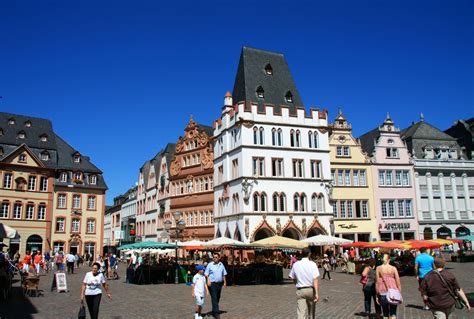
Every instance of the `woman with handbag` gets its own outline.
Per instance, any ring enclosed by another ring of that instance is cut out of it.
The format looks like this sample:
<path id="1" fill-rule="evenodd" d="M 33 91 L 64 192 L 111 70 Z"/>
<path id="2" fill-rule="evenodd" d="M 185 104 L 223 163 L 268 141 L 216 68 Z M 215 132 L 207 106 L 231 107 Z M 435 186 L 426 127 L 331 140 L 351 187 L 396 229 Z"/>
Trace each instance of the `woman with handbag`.
<path id="1" fill-rule="evenodd" d="M 371 303 L 373 299 L 374 305 L 376 313 L 380 315 L 380 306 L 376 302 L 376 290 L 375 286 L 376 276 L 376 272 L 375 268 L 376 260 L 371 258 L 361 274 L 361 278 L 360 282 L 363 286 L 364 300 L 364 313 L 368 316 L 371 312 Z"/>
<path id="2" fill-rule="evenodd" d="M 394 266 L 390 265 L 390 257 L 388 254 L 384 254 L 383 259 L 383 264 L 377 267 L 376 272 L 376 289 L 377 297 L 376 302 L 381 305 L 383 316 L 383 318 L 396 318 L 397 306 L 402 302 L 401 291 L 401 284 L 397 269 Z"/>
<path id="3" fill-rule="evenodd" d="M 105 280 L 104 276 L 99 270 L 101 266 L 99 263 L 95 262 L 92 267 L 92 271 L 87 273 L 83 281 L 83 284 L 81 290 L 81 304 L 82 306 L 85 298 L 91 319 L 96 319 L 98 318 L 100 302 L 101 301 L 102 291 L 101 286 L 105 289 L 108 298 L 112 299 L 109 289 L 108 285 Z"/>

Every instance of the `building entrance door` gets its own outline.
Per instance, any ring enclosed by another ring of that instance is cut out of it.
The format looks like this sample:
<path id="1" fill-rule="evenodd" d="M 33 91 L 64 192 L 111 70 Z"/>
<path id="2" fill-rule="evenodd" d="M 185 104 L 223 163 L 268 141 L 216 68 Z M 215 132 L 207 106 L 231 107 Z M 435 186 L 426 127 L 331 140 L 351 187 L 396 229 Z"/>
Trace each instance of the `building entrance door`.
<path id="1" fill-rule="evenodd" d="M 31 256 L 32 255 L 36 254 L 36 251 L 41 251 L 42 253 L 42 245 L 43 245 L 42 241 L 43 241 L 41 237 L 38 235 L 32 235 L 28 237 L 26 244 L 26 248 L 25 252 L 29 250 L 31 252 Z"/>
<path id="2" fill-rule="evenodd" d="M 75 254 L 79 252 L 79 243 L 77 242 L 71 242 L 70 244 L 70 248 L 69 250 L 71 254 L 75 255 L 77 255 Z"/>

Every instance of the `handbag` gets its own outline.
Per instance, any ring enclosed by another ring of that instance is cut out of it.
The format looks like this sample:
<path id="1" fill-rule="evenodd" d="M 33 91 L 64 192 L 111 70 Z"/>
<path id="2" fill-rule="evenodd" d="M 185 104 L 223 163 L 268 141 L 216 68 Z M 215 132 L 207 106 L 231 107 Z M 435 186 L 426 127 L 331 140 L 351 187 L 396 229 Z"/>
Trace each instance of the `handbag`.
<path id="1" fill-rule="evenodd" d="M 361 278 L 359 282 L 364 286 L 367 284 L 368 280 L 368 276 L 362 276 L 361 274 Z"/>
<path id="2" fill-rule="evenodd" d="M 388 286 L 383 276 L 381 276 L 386 288 L 387 288 L 387 294 L 386 296 L 387 300 L 390 304 L 397 305 L 401 304 L 403 302 L 403 298 L 400 291 L 397 289 L 392 288 L 388 288 Z"/>
<path id="3" fill-rule="evenodd" d="M 460 297 L 457 291 L 453 291 L 452 287 L 451 287 L 443 276 L 438 270 L 434 270 L 434 271 L 439 277 L 445 288 L 447 288 L 449 293 L 454 300 L 455 302 L 455 308 L 460 310 L 464 308 L 465 306 L 464 300 Z"/>
<path id="4" fill-rule="evenodd" d="M 78 314 L 78 319 L 86 319 L 86 312 L 85 307 L 83 302 L 81 302 L 81 304 Z"/>

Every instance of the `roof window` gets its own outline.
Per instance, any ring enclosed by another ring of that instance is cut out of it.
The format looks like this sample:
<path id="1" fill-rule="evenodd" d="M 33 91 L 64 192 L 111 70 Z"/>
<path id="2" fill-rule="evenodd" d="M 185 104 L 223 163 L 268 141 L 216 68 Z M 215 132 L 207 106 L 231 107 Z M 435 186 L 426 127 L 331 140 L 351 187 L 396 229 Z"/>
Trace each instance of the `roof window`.
<path id="1" fill-rule="evenodd" d="M 13 125 L 15 125 L 15 119 L 14 118 L 10 118 L 8 121 L 8 124 Z"/>
<path id="2" fill-rule="evenodd" d="M 46 161 L 48 161 L 50 159 L 49 152 L 45 151 L 44 150 L 41 154 L 41 160 Z"/>
<path id="3" fill-rule="evenodd" d="M 47 142 L 48 140 L 48 136 L 45 134 L 44 134 L 40 136 L 40 141 L 43 142 Z"/>
<path id="4" fill-rule="evenodd" d="M 286 102 L 289 103 L 293 103 L 293 96 L 291 92 L 292 91 L 288 91 L 285 96 Z"/>
<path id="5" fill-rule="evenodd" d="M 24 131 L 20 131 L 17 136 L 17 137 L 21 139 L 25 139 L 26 137 L 26 133 Z"/>
<path id="6" fill-rule="evenodd" d="M 265 73 L 268 75 L 273 75 L 273 70 L 270 64 L 267 64 L 265 67 Z"/>
<path id="7" fill-rule="evenodd" d="M 259 86 L 256 91 L 256 94 L 259 99 L 263 99 L 264 97 L 264 91 L 262 86 Z"/>
<path id="8" fill-rule="evenodd" d="M 74 163 L 80 163 L 81 161 L 81 155 L 77 152 L 73 155 L 73 159 Z"/>
<path id="9" fill-rule="evenodd" d="M 31 120 L 30 122 L 29 120 L 25 122 L 25 127 L 29 127 L 28 128 L 32 126 Z"/>

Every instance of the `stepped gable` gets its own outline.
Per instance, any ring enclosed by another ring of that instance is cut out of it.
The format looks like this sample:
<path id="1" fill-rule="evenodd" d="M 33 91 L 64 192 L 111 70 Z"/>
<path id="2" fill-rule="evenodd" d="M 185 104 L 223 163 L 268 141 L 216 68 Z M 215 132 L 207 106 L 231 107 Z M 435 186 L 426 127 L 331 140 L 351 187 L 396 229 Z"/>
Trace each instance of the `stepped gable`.
<path id="1" fill-rule="evenodd" d="M 290 109 L 290 113 L 295 113 L 298 107 L 304 108 L 303 102 L 297 89 L 287 63 L 283 54 L 247 47 L 243 47 L 241 53 L 240 59 L 234 84 L 232 96 L 234 104 L 244 101 L 247 103 L 257 103 L 259 112 L 265 112 L 264 104 L 271 104 L 275 106 L 275 111 L 279 113 L 281 106 L 286 106 Z M 263 91 L 263 97 L 259 97 L 257 93 L 259 89 Z"/>

